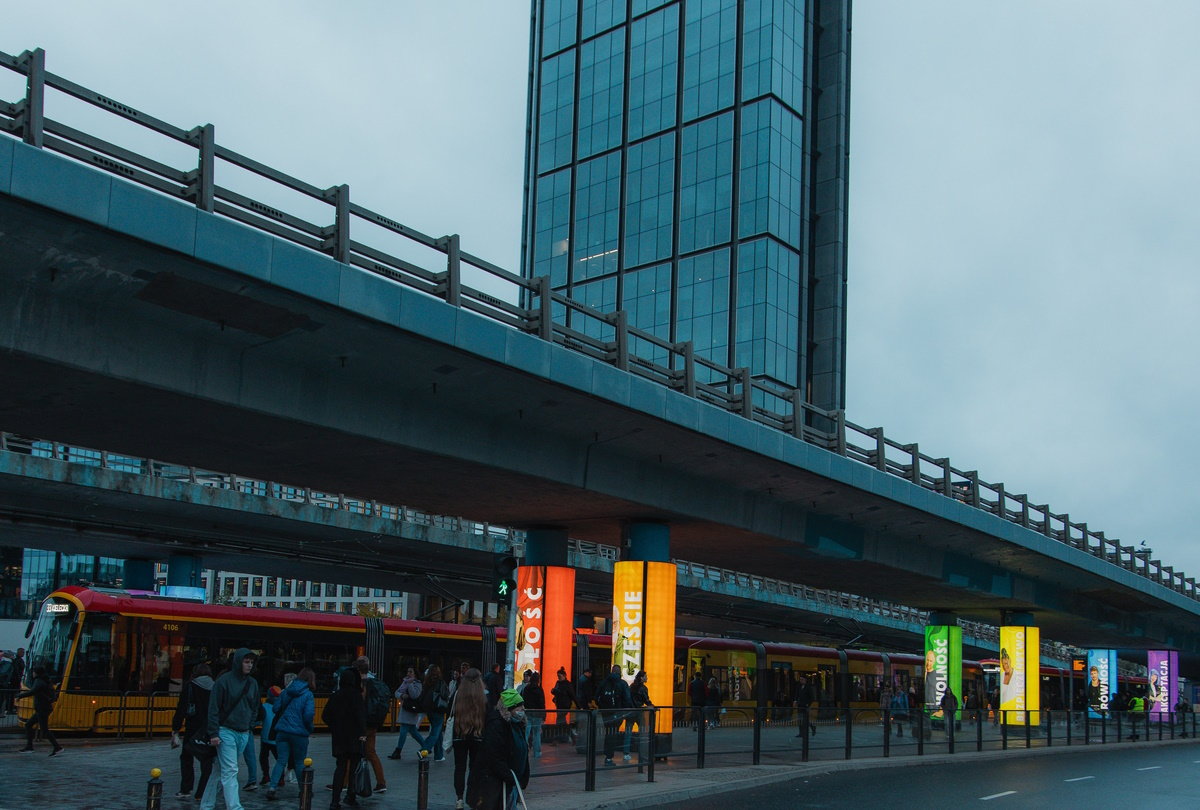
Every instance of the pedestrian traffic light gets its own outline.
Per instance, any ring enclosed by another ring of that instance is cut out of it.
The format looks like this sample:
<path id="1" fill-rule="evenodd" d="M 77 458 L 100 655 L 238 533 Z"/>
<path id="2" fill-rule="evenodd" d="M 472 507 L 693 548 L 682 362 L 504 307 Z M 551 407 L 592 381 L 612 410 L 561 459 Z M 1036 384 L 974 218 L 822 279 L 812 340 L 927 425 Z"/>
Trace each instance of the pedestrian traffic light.
<path id="1" fill-rule="evenodd" d="M 518 565 L 517 558 L 510 556 L 504 556 L 497 560 L 493 569 L 493 596 L 499 601 L 505 602 L 509 601 L 516 586 L 516 579 L 515 572 Z"/>

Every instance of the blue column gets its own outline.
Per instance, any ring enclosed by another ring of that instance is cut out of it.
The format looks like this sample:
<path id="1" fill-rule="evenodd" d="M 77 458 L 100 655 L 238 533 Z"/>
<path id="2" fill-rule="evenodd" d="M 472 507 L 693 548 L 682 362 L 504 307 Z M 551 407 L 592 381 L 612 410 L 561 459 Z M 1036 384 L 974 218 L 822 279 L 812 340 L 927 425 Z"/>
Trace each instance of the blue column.
<path id="1" fill-rule="evenodd" d="M 125 559 L 123 582 L 125 590 L 132 590 L 153 591 L 155 587 L 154 566 L 154 560 L 136 559 Z"/>
<path id="2" fill-rule="evenodd" d="M 199 587 L 201 584 L 203 567 L 201 557 L 195 555 L 181 554 L 171 554 L 168 561 L 167 586 Z"/>
<path id="3" fill-rule="evenodd" d="M 622 559 L 653 562 L 670 562 L 669 542 L 670 532 L 669 525 L 664 523 L 636 522 L 626 526 L 626 547 L 622 555 Z"/>
<path id="4" fill-rule="evenodd" d="M 555 527 L 539 527 L 526 530 L 526 555 L 521 564 L 531 566 L 568 566 L 568 533 L 566 529 Z"/>

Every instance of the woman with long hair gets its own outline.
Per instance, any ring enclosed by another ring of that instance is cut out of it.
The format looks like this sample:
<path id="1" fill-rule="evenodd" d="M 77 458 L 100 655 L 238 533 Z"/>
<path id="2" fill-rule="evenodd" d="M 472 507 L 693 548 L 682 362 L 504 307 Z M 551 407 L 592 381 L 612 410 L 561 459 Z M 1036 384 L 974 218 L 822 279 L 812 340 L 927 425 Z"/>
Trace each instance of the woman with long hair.
<path id="1" fill-rule="evenodd" d="M 456 810 L 464 810 L 464 796 L 468 767 L 474 768 L 481 743 L 487 712 L 487 698 L 480 671 L 470 667 L 461 678 L 449 712 L 453 718 L 454 784 L 456 796 Z"/>

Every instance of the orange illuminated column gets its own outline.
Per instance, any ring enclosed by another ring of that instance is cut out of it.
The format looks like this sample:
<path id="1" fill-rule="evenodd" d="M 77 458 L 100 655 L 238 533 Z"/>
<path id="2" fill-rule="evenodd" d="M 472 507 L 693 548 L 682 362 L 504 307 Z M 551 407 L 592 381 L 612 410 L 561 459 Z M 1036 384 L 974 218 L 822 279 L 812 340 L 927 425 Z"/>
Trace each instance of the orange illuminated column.
<path id="1" fill-rule="evenodd" d="M 572 622 L 574 607 L 575 573 L 573 568 L 558 566 L 535 566 L 520 566 L 517 570 L 517 605 L 514 683 L 520 683 L 525 670 L 533 670 L 542 673 L 543 689 L 548 693 L 555 683 L 557 669 L 562 667 L 570 674 L 572 645 Z M 556 721 L 552 714 L 547 719 L 548 724 Z"/>
<path id="2" fill-rule="evenodd" d="M 619 666 L 624 679 L 631 684 L 639 670 L 645 670 L 650 701 L 657 707 L 670 707 L 673 697 L 675 621 L 675 598 L 677 569 L 675 563 L 634 560 L 617 562 L 614 567 L 613 664 Z M 670 732 L 670 711 L 659 712 L 656 727 L 666 733 Z"/>

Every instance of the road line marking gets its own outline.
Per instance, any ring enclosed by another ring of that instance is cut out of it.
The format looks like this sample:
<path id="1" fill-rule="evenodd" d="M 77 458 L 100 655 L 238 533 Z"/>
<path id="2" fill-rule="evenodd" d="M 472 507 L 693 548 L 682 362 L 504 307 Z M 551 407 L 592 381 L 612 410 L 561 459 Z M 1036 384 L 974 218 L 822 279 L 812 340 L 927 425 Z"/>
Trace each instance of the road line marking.
<path id="1" fill-rule="evenodd" d="M 1015 794 L 1017 792 L 1012 790 L 1007 791 L 979 798 L 983 801 L 988 801 L 1006 796 Z"/>
<path id="2" fill-rule="evenodd" d="M 1141 771 L 1145 771 L 1159 769 L 1163 766 L 1151 766 L 1149 767 L 1139 768 L 1136 770 Z"/>
<path id="3" fill-rule="evenodd" d="M 1085 776 L 1081 777 L 1063 780 L 1068 783 L 1073 782 L 1077 782 L 1091 779 L 1096 778 L 1093 776 Z"/>

